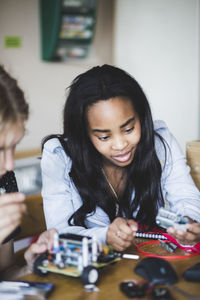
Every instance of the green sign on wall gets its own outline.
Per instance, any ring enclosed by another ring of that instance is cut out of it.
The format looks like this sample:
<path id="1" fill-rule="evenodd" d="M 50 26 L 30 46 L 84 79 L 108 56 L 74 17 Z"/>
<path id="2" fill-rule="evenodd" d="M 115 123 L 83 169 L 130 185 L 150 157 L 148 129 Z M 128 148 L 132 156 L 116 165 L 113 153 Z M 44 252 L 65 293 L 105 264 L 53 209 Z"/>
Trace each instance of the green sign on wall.
<path id="1" fill-rule="evenodd" d="M 5 49 L 6 48 L 20 48 L 22 44 L 22 42 L 21 37 L 17 36 L 6 36 L 4 40 Z"/>

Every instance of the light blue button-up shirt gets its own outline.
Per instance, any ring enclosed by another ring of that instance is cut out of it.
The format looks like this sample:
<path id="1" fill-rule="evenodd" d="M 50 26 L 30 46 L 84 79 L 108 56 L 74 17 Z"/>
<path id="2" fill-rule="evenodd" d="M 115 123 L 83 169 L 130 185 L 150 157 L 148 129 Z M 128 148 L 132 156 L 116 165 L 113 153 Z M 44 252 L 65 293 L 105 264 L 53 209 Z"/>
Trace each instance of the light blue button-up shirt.
<path id="1" fill-rule="evenodd" d="M 87 216 L 86 223 L 88 229 L 78 226 L 68 226 L 68 220 L 71 216 L 82 204 L 82 200 L 72 180 L 69 175 L 72 163 L 70 158 L 66 154 L 62 146 L 57 138 L 53 138 L 45 143 L 41 163 L 43 188 L 42 186 L 42 194 L 44 205 L 44 211 L 47 228 L 56 228 L 59 233 L 76 233 L 82 235 L 86 235 L 90 236 L 95 235 L 98 240 L 103 244 L 105 243 L 107 230 L 110 223 L 109 217 L 102 209 L 98 207 L 93 215 Z M 190 175 L 190 169 L 186 164 L 186 160 L 176 140 L 170 132 L 163 121 L 155 121 L 154 124 L 155 131 L 163 137 L 167 143 L 166 148 L 167 152 L 165 164 L 165 154 L 162 143 L 159 138 L 155 137 L 155 146 L 157 155 L 161 163 L 162 167 L 161 185 L 163 194 L 165 201 L 165 205 L 170 207 L 172 211 L 182 214 L 200 222 L 200 193 L 194 184 Z M 132 201 L 134 201 L 134 192 L 133 190 Z"/>

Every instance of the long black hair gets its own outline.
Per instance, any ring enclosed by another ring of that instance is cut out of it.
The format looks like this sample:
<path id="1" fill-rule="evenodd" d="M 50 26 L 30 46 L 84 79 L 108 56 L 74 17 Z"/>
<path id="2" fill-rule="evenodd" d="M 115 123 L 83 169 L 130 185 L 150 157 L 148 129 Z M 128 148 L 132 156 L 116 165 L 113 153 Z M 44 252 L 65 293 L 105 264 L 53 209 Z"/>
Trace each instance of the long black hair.
<path id="1" fill-rule="evenodd" d="M 71 217 L 68 221 L 70 225 L 86 226 L 85 220 L 87 216 L 94 213 L 97 206 L 101 207 L 109 217 L 111 223 L 116 216 L 123 216 L 127 218 L 132 218 L 134 211 L 138 209 L 136 220 L 140 223 L 144 223 L 151 227 L 155 225 L 155 219 L 159 205 L 163 205 L 163 200 L 160 181 L 162 172 L 161 165 L 155 151 L 155 134 L 161 140 L 165 149 L 163 139 L 154 130 L 150 107 L 147 99 L 141 87 L 134 78 L 124 71 L 116 67 L 108 65 L 104 65 L 95 67 L 76 77 L 72 82 L 64 109 L 64 122 L 63 135 L 59 138 L 67 155 L 69 155 L 72 161 L 72 166 L 70 175 L 83 201 L 82 205 Z M 116 200 L 109 190 L 108 185 L 102 173 L 102 157 L 97 151 L 91 142 L 88 135 L 86 114 L 87 114 L 88 107 L 101 100 L 108 100 L 115 97 L 120 97 L 123 99 L 130 99 L 135 110 L 139 117 L 141 128 L 141 138 L 136 150 L 133 161 L 127 168 L 127 180 L 123 196 L 121 197 L 118 209 L 116 209 Z M 131 202 L 132 191 L 135 190 L 135 197 L 133 202 Z"/>

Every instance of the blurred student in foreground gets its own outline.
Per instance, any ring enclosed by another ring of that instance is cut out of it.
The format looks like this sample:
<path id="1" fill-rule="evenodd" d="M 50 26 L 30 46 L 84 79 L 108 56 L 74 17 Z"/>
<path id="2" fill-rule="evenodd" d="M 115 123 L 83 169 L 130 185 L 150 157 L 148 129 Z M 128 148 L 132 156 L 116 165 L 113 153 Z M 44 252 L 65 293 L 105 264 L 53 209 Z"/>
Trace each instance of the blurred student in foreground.
<path id="1" fill-rule="evenodd" d="M 35 257 L 41 253 L 52 247 L 53 240 L 54 228 L 41 234 L 37 242 L 31 245 L 25 254 L 25 258 L 28 264 L 23 268 L 19 268 L 15 263 L 15 260 L 13 244 L 13 238 L 20 232 L 20 221 L 23 214 L 26 210 L 26 207 L 24 203 L 25 197 L 22 193 L 18 192 L 17 184 L 13 170 L 14 168 L 14 155 L 16 146 L 24 136 L 25 128 L 25 123 L 28 118 L 29 110 L 27 102 L 25 100 L 23 91 L 19 88 L 15 79 L 13 79 L 0 65 L 0 279 L 10 279 L 22 275 L 31 271 Z"/>

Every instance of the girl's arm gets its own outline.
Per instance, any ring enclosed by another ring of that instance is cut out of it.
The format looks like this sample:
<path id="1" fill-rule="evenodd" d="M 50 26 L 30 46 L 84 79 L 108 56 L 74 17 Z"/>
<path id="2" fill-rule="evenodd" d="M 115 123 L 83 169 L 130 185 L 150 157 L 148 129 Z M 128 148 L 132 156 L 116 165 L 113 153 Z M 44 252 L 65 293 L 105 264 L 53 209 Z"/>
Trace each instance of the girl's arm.
<path id="1" fill-rule="evenodd" d="M 199 215 L 200 207 L 200 193 L 193 181 L 190 174 L 190 169 L 186 163 L 186 159 L 181 150 L 176 140 L 171 133 L 165 129 L 166 133 L 164 137 L 169 145 L 170 151 L 167 146 L 167 161 L 162 176 L 162 181 L 163 193 L 166 204 L 169 204 L 171 210 L 175 212 L 184 216 L 187 216 L 191 219 L 200 222 L 200 213 Z"/>
<path id="2" fill-rule="evenodd" d="M 97 207 L 95 213 L 87 217 L 86 221 L 87 229 L 80 226 L 69 226 L 68 221 L 72 214 L 83 204 L 79 194 L 70 177 L 69 174 L 71 170 L 71 162 L 65 153 L 62 147 L 57 139 L 53 139 L 48 141 L 45 145 L 43 152 L 41 163 L 43 186 L 42 193 L 44 204 L 44 210 L 47 228 L 56 228 L 59 233 L 71 233 L 89 236 L 95 236 L 99 242 L 103 244 L 107 243 L 113 246 L 116 250 L 121 251 L 126 249 L 133 241 L 137 225 L 132 221 L 128 221 L 122 218 L 117 218 L 110 224 L 109 218 L 101 208 Z M 120 232 L 120 237 L 116 234 Z"/>
<path id="3" fill-rule="evenodd" d="M 71 160 L 65 153 L 58 139 L 52 139 L 45 143 L 41 163 L 43 187 L 42 188 L 42 192 L 44 207 L 44 211 L 47 228 L 56 228 L 59 233 L 72 233 L 91 236 L 94 235 L 103 245 L 106 241 L 106 235 L 110 222 L 108 217 L 101 209 L 97 208 L 95 214 L 87 217 L 87 229 L 80 226 L 69 226 L 68 221 L 72 214 L 83 204 L 79 194 L 70 177 L 69 174 L 71 170 Z"/>
<path id="4" fill-rule="evenodd" d="M 199 215 L 200 207 L 200 193 L 193 181 L 190 174 L 190 169 L 186 163 L 186 159 L 181 150 L 176 140 L 170 132 L 166 129 L 166 134 L 164 137 L 169 145 L 170 151 L 167 147 L 167 160 L 166 165 L 163 172 L 162 178 L 162 182 L 164 194 L 165 202 L 170 205 L 170 209 L 178 214 L 189 217 L 191 221 L 191 223 L 188 228 L 188 231 L 184 232 L 183 230 L 176 230 L 173 228 L 168 229 L 168 233 L 171 235 L 181 243 L 189 244 L 193 243 L 200 242 L 200 213 Z"/>

